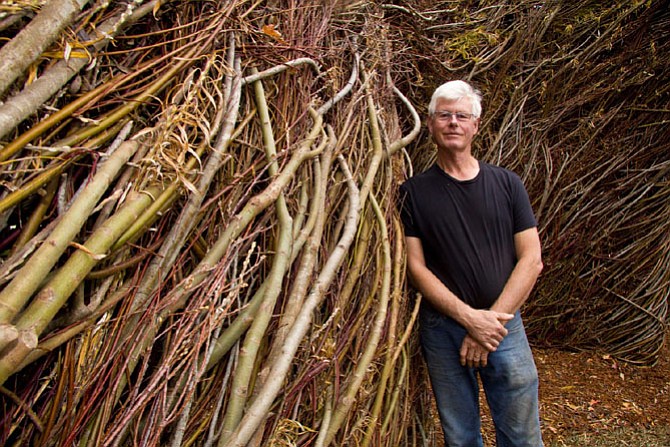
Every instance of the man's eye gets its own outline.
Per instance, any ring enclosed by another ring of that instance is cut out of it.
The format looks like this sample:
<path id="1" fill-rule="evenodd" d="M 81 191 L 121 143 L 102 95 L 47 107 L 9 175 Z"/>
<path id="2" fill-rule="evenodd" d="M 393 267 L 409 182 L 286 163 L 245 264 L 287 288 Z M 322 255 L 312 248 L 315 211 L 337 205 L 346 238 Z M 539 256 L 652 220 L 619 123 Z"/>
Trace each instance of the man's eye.
<path id="1" fill-rule="evenodd" d="M 463 112 L 454 112 L 454 113 L 447 111 L 440 111 L 436 113 L 437 118 L 441 120 L 451 120 L 453 116 L 459 121 L 465 121 L 469 120 L 472 116 L 472 114 Z"/>

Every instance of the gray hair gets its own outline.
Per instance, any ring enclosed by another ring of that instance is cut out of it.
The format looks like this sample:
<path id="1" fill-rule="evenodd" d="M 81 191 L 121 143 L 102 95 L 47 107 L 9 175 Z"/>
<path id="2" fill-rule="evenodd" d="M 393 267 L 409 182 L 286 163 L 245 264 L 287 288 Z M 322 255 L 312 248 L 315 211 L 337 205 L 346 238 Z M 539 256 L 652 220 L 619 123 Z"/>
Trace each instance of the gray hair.
<path id="1" fill-rule="evenodd" d="M 482 97 L 480 92 L 465 81 L 457 80 L 449 81 L 439 86 L 434 92 L 430 101 L 428 110 L 431 117 L 435 112 L 436 104 L 439 98 L 450 101 L 455 101 L 463 99 L 468 99 L 472 106 L 471 112 L 475 118 L 480 118 L 482 109 L 481 102 Z"/>

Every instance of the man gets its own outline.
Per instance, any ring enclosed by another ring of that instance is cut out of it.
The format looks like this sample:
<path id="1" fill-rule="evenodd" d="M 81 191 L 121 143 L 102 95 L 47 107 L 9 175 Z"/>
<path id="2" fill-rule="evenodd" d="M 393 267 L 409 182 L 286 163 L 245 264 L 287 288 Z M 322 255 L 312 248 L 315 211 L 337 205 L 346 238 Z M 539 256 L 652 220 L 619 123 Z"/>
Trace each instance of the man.
<path id="1" fill-rule="evenodd" d="M 472 142 L 479 129 L 482 96 L 465 81 L 450 81 L 435 90 L 429 106 L 428 130 L 437 146 L 437 162 L 429 170 L 406 181 L 401 187 L 402 211 L 410 279 L 423 296 L 419 328 L 422 348 L 427 365 L 447 446 L 471 447 L 482 446 L 477 374 L 481 380 L 493 418 L 498 446 L 542 447 L 538 409 L 538 376 L 519 312 L 542 269 L 541 250 L 536 221 L 525 189 L 519 177 L 508 170 L 479 161 L 472 154 Z"/>

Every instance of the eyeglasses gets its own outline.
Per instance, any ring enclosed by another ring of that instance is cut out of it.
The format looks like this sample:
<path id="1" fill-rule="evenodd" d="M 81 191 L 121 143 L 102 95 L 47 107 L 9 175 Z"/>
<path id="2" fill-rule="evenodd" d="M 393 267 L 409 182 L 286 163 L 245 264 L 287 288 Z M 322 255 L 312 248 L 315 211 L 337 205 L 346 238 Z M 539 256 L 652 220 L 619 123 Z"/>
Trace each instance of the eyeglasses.
<path id="1" fill-rule="evenodd" d="M 437 111 L 432 115 L 436 118 L 441 121 L 451 121 L 454 116 L 458 122 L 465 122 L 473 118 L 474 116 L 472 113 L 458 112 L 453 113 L 448 111 Z"/>

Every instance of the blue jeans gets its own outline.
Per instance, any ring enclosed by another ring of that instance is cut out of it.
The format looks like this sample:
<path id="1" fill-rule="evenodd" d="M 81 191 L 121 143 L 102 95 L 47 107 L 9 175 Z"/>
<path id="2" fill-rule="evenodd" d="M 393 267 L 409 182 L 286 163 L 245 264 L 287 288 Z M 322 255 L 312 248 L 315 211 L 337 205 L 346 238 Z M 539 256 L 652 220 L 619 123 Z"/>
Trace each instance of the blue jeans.
<path id="1" fill-rule="evenodd" d="M 509 332 L 495 352 L 489 353 L 487 367 L 473 368 L 460 366 L 459 351 L 466 332 L 464 328 L 450 318 L 439 313 L 424 303 L 420 315 L 420 335 L 422 347 L 434 393 L 447 447 L 479 447 L 483 445 L 480 416 L 478 374 L 481 379 L 496 430 L 497 447 L 543 447 L 540 429 L 537 372 L 519 312 L 505 325 Z"/>

